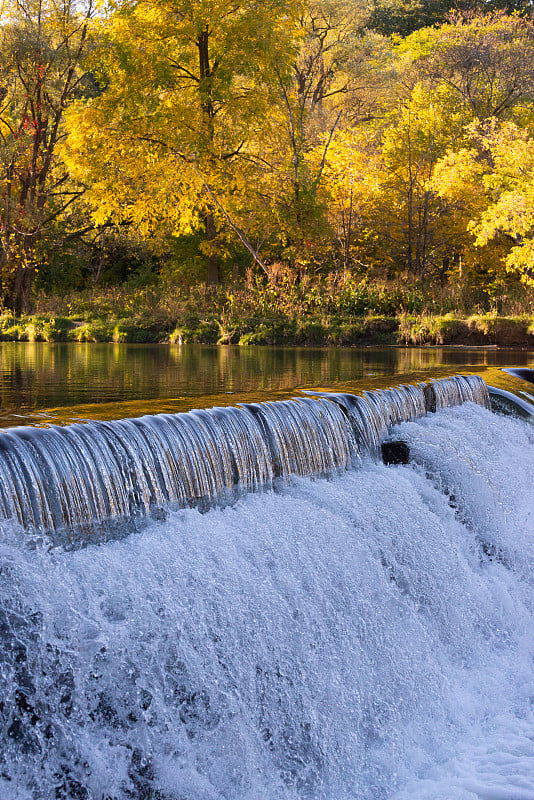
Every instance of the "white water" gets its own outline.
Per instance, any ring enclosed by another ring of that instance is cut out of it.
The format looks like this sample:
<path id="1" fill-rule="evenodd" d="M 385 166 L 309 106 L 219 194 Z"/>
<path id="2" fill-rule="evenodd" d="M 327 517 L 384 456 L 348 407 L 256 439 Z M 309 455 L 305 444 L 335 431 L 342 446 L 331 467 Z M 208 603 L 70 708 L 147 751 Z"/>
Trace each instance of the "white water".
<path id="1" fill-rule="evenodd" d="M 236 407 L 196 410 L 186 413 L 44 428 L 18 427 L 0 435 L 0 518 L 17 520 L 22 526 L 54 535 L 54 541 L 71 546 L 121 535 L 149 514 L 161 518 L 166 509 L 219 504 L 234 500 L 240 494 L 272 486 L 274 477 L 329 475 L 353 465 L 361 453 L 378 454 L 380 442 L 393 423 L 419 418 L 429 410 L 472 401 L 488 407 L 490 400 L 486 385 L 480 376 L 452 376 L 416 386 L 410 385 L 364 393 L 364 396 L 342 395 L 253 404 Z"/>
<path id="2" fill-rule="evenodd" d="M 398 426 L 412 448 L 416 465 L 388 467 L 364 459 L 361 467 L 330 480 L 295 479 L 278 493 L 250 495 L 223 509 L 178 511 L 127 538 L 73 552 L 52 549 L 3 523 L 0 545 L 0 729 L 4 756 L 0 763 L 1 800 L 111 799 L 190 800 L 409 800 L 534 800 L 534 442 L 532 426 L 468 404 Z"/>

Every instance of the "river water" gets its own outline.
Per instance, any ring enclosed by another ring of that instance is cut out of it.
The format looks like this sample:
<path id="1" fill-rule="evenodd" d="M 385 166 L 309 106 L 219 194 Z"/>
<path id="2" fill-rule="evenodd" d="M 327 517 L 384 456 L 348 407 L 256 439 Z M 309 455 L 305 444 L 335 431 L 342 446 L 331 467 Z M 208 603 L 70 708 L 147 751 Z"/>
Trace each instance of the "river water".
<path id="1" fill-rule="evenodd" d="M 102 344 L 0 343 L 0 427 L 24 424 L 62 423 L 81 418 L 115 419 L 153 413 L 186 411 L 192 408 L 234 404 L 241 401 L 289 398 L 300 389 L 342 387 L 346 390 L 387 386 L 402 380 L 419 380 L 455 372 L 476 372 L 490 377 L 489 381 L 509 389 L 520 389 L 522 385 L 507 377 L 497 369 L 504 366 L 534 367 L 534 352 L 491 348 L 304 348 L 138 345 Z"/>
<path id="2" fill-rule="evenodd" d="M 223 508 L 177 510 L 125 538 L 68 552 L 5 521 L 0 523 L 0 797 L 4 800 L 534 800 L 534 437 L 532 425 L 468 403 L 395 426 L 391 434 L 408 442 L 412 456 L 408 465 L 386 466 L 369 457 L 327 479 L 289 478 L 271 491 L 248 494 Z M 279 373 L 272 388 L 290 391 L 314 384 L 368 381 L 399 379 L 360 353 L 361 374 L 327 370 L 324 350 L 316 358 L 326 372 L 308 373 L 306 350 L 299 361 L 291 355 L 293 385 L 282 386 Z M 79 414 L 81 399 L 100 400 L 95 386 L 93 396 L 78 395 L 68 412 L 69 395 L 35 394 L 23 409 L 8 407 L 5 414 L 44 420 Z M 466 367 L 410 363 L 401 376 Z M 82 406 L 116 414 L 129 403 L 121 393 L 116 400 Z M 192 370 L 189 395 L 180 390 L 188 403 L 198 402 Z M 480 363 L 479 371 L 498 377 L 496 365 Z M 508 366 L 527 366 L 519 354 L 503 362 Z M 239 383 L 239 391 L 248 396 L 261 388 Z M 475 351 L 473 358 L 500 358 L 499 353 Z M 213 394 L 235 390 L 220 381 Z M 165 384 L 172 400 L 179 382 Z M 132 393 L 138 377 L 130 370 Z"/>

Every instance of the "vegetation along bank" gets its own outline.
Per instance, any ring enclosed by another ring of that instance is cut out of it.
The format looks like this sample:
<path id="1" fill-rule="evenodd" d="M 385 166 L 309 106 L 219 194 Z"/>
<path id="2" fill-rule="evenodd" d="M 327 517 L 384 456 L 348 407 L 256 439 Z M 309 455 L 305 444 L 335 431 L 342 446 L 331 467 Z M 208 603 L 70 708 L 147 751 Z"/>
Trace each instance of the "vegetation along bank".
<path id="1" fill-rule="evenodd" d="M 137 343 L 273 345 L 331 345 L 338 346 L 391 344 L 414 345 L 493 345 L 513 347 L 534 347 L 534 310 L 513 310 L 507 301 L 507 313 L 454 311 L 458 299 L 425 297 L 422 292 L 344 280 L 334 286 L 318 285 L 313 292 L 309 287 L 280 292 L 276 286 L 259 284 L 247 290 L 199 287 L 186 293 L 161 294 L 152 290 L 116 291 L 40 298 L 36 314 L 15 316 L 11 313 L 0 314 L 0 341 L 55 341 Z"/>

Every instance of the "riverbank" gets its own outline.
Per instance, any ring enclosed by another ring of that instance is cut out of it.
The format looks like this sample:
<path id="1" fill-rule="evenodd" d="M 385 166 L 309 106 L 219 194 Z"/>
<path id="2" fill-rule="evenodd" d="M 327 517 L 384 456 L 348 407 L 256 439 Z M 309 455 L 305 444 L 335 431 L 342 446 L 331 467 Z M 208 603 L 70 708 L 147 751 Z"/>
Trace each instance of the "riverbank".
<path id="1" fill-rule="evenodd" d="M 490 314 L 473 315 L 463 318 L 453 315 L 403 315 L 393 316 L 377 315 L 355 316 L 351 315 L 255 316 L 239 320 L 229 320 L 222 315 L 185 315 L 181 320 L 156 313 L 152 315 L 125 319 L 112 316 L 78 319 L 74 317 L 39 314 L 16 318 L 9 314 L 0 315 L 0 341 L 92 342 L 245 345 L 330 346 L 395 345 L 448 345 L 517 347 L 534 348 L 534 317 L 526 315 L 513 317 Z"/>

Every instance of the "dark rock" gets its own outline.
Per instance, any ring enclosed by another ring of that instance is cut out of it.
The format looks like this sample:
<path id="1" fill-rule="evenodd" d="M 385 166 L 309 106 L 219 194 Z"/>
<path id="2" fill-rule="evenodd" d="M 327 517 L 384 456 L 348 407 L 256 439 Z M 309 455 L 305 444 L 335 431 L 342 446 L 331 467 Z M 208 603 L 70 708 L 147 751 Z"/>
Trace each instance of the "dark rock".
<path id="1" fill-rule="evenodd" d="M 410 452 L 408 444 L 403 441 L 391 441 L 382 443 L 381 447 L 383 460 L 386 465 L 395 464 L 406 464 L 409 462 Z"/>
<path id="2" fill-rule="evenodd" d="M 431 383 L 424 384 L 423 390 L 425 399 L 425 403 L 427 412 L 435 412 L 437 403 L 435 390 Z"/>
<path id="3" fill-rule="evenodd" d="M 155 521 L 165 521 L 167 518 L 167 511 L 163 507 L 157 506 L 152 506 L 149 513 L 150 517 Z"/>
<path id="4" fill-rule="evenodd" d="M 61 781 L 55 788 L 55 794 L 56 800 L 89 800 L 89 793 L 86 787 L 80 782 L 68 774 L 68 770 L 65 769 L 64 774 L 56 773 L 55 777 Z"/>
<path id="5" fill-rule="evenodd" d="M 491 563 L 496 562 L 501 564 L 506 567 L 511 567 L 503 550 L 497 545 L 487 540 L 477 537 L 478 542 L 483 559 Z"/>

